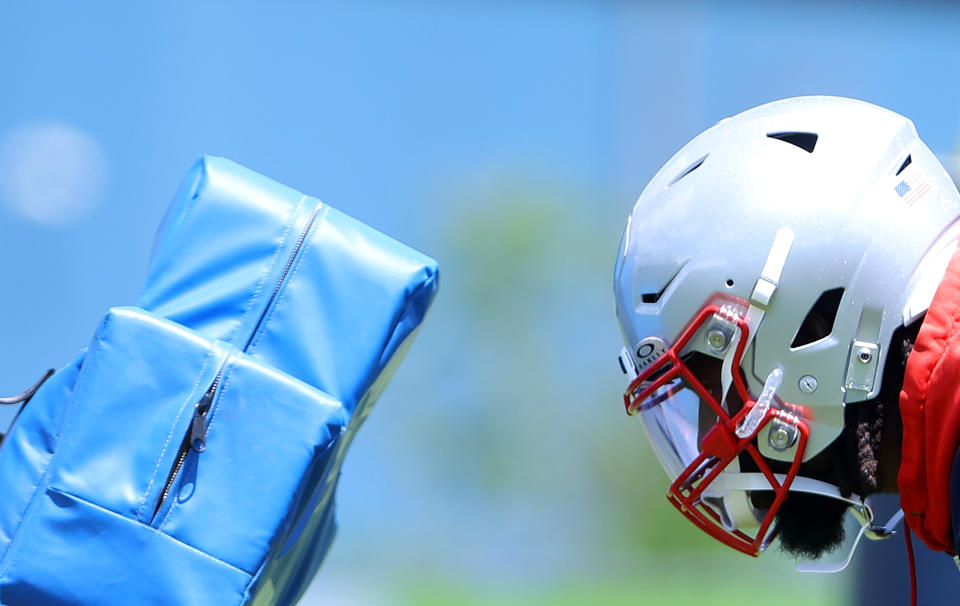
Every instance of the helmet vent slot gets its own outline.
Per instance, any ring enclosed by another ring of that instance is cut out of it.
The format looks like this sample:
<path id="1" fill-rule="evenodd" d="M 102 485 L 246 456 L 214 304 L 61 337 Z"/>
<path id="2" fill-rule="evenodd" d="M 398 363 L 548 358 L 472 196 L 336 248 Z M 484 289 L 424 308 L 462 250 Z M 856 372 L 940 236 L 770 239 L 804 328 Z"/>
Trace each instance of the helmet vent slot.
<path id="1" fill-rule="evenodd" d="M 896 172 L 895 175 L 899 175 L 911 164 L 912 160 L 912 155 L 908 154 L 905 159 Z"/>
<path id="2" fill-rule="evenodd" d="M 809 153 L 813 152 L 818 140 L 818 134 L 809 132 L 800 132 L 791 131 L 787 132 L 780 132 L 768 133 L 767 137 L 780 140 L 800 148 Z"/>
<path id="3" fill-rule="evenodd" d="M 806 346 L 819 341 L 831 335 L 844 291 L 843 287 L 824 291 L 810 309 L 797 331 L 791 344 L 791 350 Z"/>
<path id="4" fill-rule="evenodd" d="M 685 169 L 679 174 L 669 183 L 667 187 L 669 187 L 675 184 L 698 168 L 702 165 L 709 155 L 708 153 L 697 160 Z"/>
<path id="5" fill-rule="evenodd" d="M 658 292 L 649 292 L 640 294 L 640 299 L 643 304 L 656 304 L 679 274 L 686 264 L 685 260 L 679 267 L 677 267 L 663 285 Z M 657 285 L 648 283 L 645 287 L 652 289 L 657 287 Z"/>

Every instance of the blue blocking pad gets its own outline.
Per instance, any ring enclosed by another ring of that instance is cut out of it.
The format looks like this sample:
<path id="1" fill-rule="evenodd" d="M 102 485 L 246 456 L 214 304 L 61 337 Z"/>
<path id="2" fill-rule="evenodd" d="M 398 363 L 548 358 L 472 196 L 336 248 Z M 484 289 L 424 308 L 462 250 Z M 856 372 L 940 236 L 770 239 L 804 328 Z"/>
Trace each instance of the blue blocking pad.
<path id="1" fill-rule="evenodd" d="M 66 584 L 86 588 L 93 578 L 113 585 L 113 598 L 83 599 L 81 603 L 143 603 L 142 585 L 156 585 L 156 579 L 190 579 L 199 567 L 228 573 L 222 595 L 212 596 L 209 587 L 198 593 L 211 599 L 186 603 L 238 604 L 286 532 L 294 525 L 298 502 L 321 487 L 327 477 L 313 469 L 331 470 L 331 454 L 348 421 L 346 410 L 330 396 L 286 374 L 266 367 L 226 343 L 206 341 L 187 329 L 136 308 L 116 308 L 107 315 L 89 348 L 63 415 L 60 444 L 37 485 L 14 541 L 4 554 L 0 585 L 0 601 L 31 586 L 36 597 Z M 200 449 L 190 438 L 196 406 L 208 391 L 212 393 Z M 165 568 L 154 572 L 152 563 L 144 576 L 130 576 L 130 564 L 141 565 L 145 553 L 152 553 Z M 49 547 L 62 543 L 67 552 L 49 553 Z M 97 553 L 97 562 L 77 563 Z"/>
<path id="2" fill-rule="evenodd" d="M 211 557 L 151 528 L 72 496 L 48 489 L 38 495 L 21 532 L 24 538 L 4 567 L 1 602 L 8 605 L 66 606 L 87 605 L 242 604 L 251 575 Z"/>
<path id="3" fill-rule="evenodd" d="M 0 448 L 0 604 L 183 604 L 290 605 L 299 600 L 324 559 L 335 534 L 334 491 L 347 446 L 408 347 L 437 291 L 436 262 L 310 197 L 220 158 L 202 158 L 190 171 L 163 221 L 138 306 L 110 310 L 87 350 L 49 379 L 22 411 Z"/>
<path id="4" fill-rule="evenodd" d="M 352 411 L 361 403 L 376 397 L 379 379 L 389 378 L 396 355 L 421 322 L 437 290 L 437 266 L 433 260 L 325 204 L 224 159 L 206 157 L 197 162 L 179 190 L 158 233 L 150 268 L 138 305 L 192 329 L 207 338 L 226 341 L 265 362 L 333 395 Z"/>

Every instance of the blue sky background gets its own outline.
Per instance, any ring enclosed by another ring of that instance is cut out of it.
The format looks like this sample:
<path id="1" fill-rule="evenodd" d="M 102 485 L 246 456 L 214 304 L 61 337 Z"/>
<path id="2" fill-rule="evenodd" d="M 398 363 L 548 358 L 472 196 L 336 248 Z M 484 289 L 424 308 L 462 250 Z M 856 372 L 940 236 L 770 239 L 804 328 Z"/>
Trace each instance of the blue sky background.
<path id="1" fill-rule="evenodd" d="M 588 2 L 467 3 L 291 2 L 106 3 L 27 2 L 0 4 L 0 266 L 6 293 L 0 299 L 0 392 L 17 393 L 47 367 L 63 364 L 86 342 L 107 307 L 136 300 L 155 229 L 182 175 L 200 154 L 222 155 L 315 196 L 438 258 L 443 275 L 441 293 L 424 329 L 348 457 L 340 493 L 341 534 L 306 603 L 386 604 L 475 599 L 479 603 L 558 603 L 557 588 L 571 595 L 617 594 L 681 602 L 691 578 L 720 578 L 713 595 L 743 598 L 741 580 L 780 574 L 801 599 L 840 603 L 857 573 L 838 578 L 798 578 L 778 555 L 751 563 L 701 542 L 661 497 L 666 484 L 639 432 L 622 414 L 616 354 L 620 346 L 609 289 L 615 250 L 625 217 L 646 181 L 686 141 L 721 118 L 767 101 L 802 94 L 836 94 L 868 100 L 906 114 L 955 175 L 960 119 L 960 11 L 947 3 L 810 3 L 794 9 L 768 3 L 689 3 L 669 8 L 642 3 Z"/>

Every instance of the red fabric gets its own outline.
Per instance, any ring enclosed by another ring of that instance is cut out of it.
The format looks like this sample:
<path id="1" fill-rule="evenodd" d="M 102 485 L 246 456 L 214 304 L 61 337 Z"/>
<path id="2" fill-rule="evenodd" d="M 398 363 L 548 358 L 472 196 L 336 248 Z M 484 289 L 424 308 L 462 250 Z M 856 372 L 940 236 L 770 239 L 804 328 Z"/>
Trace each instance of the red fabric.
<path id="1" fill-rule="evenodd" d="M 953 553 L 954 549 L 951 535 L 950 480 L 954 457 L 960 444 L 960 249 L 951 260 L 944 277 L 925 316 L 914 348 L 908 359 L 900 399 L 900 409 L 903 422 L 902 456 L 898 479 L 901 504 L 909 526 L 931 549 Z"/>

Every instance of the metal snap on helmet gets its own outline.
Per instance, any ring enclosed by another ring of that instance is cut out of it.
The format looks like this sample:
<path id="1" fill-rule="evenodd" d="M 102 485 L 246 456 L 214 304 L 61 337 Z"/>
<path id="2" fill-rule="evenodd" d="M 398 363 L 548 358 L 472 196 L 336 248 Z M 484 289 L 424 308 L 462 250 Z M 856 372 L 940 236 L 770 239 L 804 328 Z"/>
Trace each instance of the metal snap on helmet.
<path id="1" fill-rule="evenodd" d="M 672 482 L 667 498 L 707 533 L 745 553 L 756 555 L 774 538 L 776 513 L 790 490 L 841 498 L 838 488 L 799 474 L 800 464 L 824 450 L 843 430 L 844 408 L 877 397 L 893 331 L 916 320 L 927 308 L 960 234 L 960 195 L 939 161 L 919 138 L 912 123 L 900 115 L 865 102 L 833 97 L 801 97 L 769 103 L 719 122 L 683 147 L 651 180 L 636 203 L 621 240 L 614 279 L 617 314 L 626 344 L 619 361 L 631 380 L 624 399 L 628 414 L 639 413 L 654 450 Z M 748 494 L 760 490 L 773 492 L 773 502 L 761 511 Z M 863 519 L 873 519 L 869 507 L 857 496 L 847 499 Z"/>

